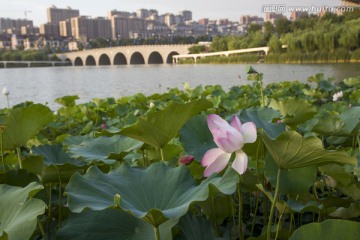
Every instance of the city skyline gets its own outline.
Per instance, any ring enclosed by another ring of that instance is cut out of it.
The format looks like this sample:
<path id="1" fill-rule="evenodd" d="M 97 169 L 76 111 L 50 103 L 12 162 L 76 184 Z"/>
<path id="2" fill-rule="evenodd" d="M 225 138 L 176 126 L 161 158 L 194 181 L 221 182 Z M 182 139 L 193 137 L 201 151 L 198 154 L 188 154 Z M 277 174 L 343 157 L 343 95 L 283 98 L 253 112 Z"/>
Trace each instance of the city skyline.
<path id="1" fill-rule="evenodd" d="M 185 10 L 193 11 L 193 20 L 198 20 L 202 18 L 207 18 L 214 20 L 227 18 L 231 21 L 239 21 L 240 15 L 255 15 L 263 17 L 262 6 L 268 4 L 285 4 L 288 6 L 340 6 L 340 0 L 319 0 L 315 3 L 311 0 L 294 1 L 284 0 L 266 0 L 259 2 L 252 2 L 241 0 L 234 2 L 233 0 L 217 1 L 202 0 L 194 1 L 187 0 L 172 2 L 164 0 L 154 0 L 150 3 L 144 0 L 134 0 L 130 2 L 123 0 L 102 0 L 101 3 L 92 1 L 80 0 L 54 0 L 50 1 L 46 0 L 38 0 L 34 1 L 26 0 L 13 0 L 8 2 L 4 8 L 0 10 L 0 18 L 24 19 L 26 15 L 28 20 L 32 20 L 36 26 L 47 22 L 46 9 L 54 5 L 59 8 L 64 8 L 68 6 L 74 9 L 80 10 L 80 15 L 96 17 L 101 16 L 106 16 L 109 11 L 115 9 L 122 11 L 134 12 L 141 8 L 158 10 L 159 14 L 172 13 L 176 14 L 180 11 Z M 289 15 L 289 12 L 284 12 L 285 15 Z"/>

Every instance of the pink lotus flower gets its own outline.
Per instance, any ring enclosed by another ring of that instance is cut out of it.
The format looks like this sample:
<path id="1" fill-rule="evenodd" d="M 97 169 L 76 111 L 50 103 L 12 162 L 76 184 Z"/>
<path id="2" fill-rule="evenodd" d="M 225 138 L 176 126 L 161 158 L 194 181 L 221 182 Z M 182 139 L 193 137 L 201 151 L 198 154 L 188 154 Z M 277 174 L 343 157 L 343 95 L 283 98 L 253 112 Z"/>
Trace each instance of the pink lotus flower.
<path id="1" fill-rule="evenodd" d="M 210 149 L 205 154 L 201 162 L 202 166 L 206 167 L 203 176 L 208 177 L 214 173 L 222 171 L 227 165 L 233 152 L 235 152 L 236 156 L 232 166 L 239 174 L 243 174 L 246 171 L 248 159 L 246 153 L 241 150 L 245 143 L 252 143 L 256 141 L 257 136 L 256 127 L 253 122 L 249 122 L 242 124 L 237 116 L 234 116 L 230 124 L 219 116 L 215 114 L 210 114 L 207 119 L 208 126 L 214 138 L 214 141 L 219 148 Z"/>

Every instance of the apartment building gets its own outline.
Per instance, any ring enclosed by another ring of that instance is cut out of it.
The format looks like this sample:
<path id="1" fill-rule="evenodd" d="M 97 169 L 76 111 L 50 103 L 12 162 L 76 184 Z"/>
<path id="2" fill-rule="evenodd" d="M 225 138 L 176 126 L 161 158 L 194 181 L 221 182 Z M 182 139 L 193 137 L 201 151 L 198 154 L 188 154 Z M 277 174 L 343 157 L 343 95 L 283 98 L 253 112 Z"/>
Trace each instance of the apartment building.
<path id="1" fill-rule="evenodd" d="M 69 7 L 63 9 L 55 7 L 54 5 L 47 9 L 47 17 L 48 23 L 58 24 L 61 21 L 80 16 L 80 14 L 79 10 L 72 9 Z"/>
<path id="2" fill-rule="evenodd" d="M 22 19 L 16 19 L 4 18 L 0 18 L 0 34 L 8 32 L 8 30 L 9 28 L 11 32 L 21 32 L 21 27 L 25 27 L 32 28 L 33 26 L 33 22 L 32 20 Z"/>
<path id="3" fill-rule="evenodd" d="M 130 32 L 140 31 L 141 30 L 145 30 L 146 28 L 146 21 L 143 19 L 138 18 L 134 17 L 130 17 L 128 18 L 116 16 L 112 16 L 110 20 L 111 22 L 112 39 L 126 38 L 130 38 Z"/>
<path id="4" fill-rule="evenodd" d="M 111 21 L 105 18 L 101 17 L 96 18 L 92 18 L 88 16 L 78 16 L 80 17 L 71 18 L 71 32 L 75 39 L 82 41 L 87 41 L 90 39 L 99 38 L 110 39 L 112 36 L 111 25 Z"/>

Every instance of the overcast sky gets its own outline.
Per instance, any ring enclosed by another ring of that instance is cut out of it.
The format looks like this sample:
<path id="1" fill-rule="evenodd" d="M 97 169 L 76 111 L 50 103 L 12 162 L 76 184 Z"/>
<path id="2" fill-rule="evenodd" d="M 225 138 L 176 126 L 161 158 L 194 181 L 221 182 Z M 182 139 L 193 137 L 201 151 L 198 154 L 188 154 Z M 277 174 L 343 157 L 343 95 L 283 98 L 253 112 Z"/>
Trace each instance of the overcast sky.
<path id="1" fill-rule="evenodd" d="M 33 20 L 35 25 L 47 22 L 46 9 L 52 5 L 54 5 L 59 8 L 64 8 L 69 5 L 71 8 L 80 10 L 80 15 L 97 16 L 106 16 L 108 11 L 114 9 L 122 11 L 134 12 L 141 8 L 158 10 L 159 14 L 170 13 L 178 14 L 179 11 L 186 10 L 192 11 L 193 15 L 193 20 L 197 20 L 201 18 L 207 18 L 215 20 L 222 18 L 227 18 L 233 21 L 239 21 L 239 16 L 248 14 L 253 15 L 263 16 L 261 9 L 262 5 L 267 4 L 287 4 L 287 6 L 309 6 L 313 5 L 320 6 L 336 6 L 340 5 L 340 0 L 265 0 L 263 1 L 255 0 L 177 0 L 88 0 L 0 0 L 2 2 L 0 10 L 0 17 L 16 18 L 24 18 L 24 11 L 31 11 L 31 13 L 27 13 L 28 19 Z"/>

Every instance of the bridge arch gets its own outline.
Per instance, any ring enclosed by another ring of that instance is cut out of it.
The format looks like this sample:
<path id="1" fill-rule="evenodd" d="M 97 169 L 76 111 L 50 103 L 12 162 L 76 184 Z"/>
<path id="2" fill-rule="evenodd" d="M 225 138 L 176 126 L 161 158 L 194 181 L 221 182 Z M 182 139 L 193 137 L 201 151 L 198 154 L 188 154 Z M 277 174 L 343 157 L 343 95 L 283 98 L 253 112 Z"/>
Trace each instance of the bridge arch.
<path id="1" fill-rule="evenodd" d="M 67 58 L 66 57 L 65 62 L 66 62 L 72 65 L 72 63 L 71 59 Z"/>
<path id="2" fill-rule="evenodd" d="M 152 52 L 149 57 L 148 60 L 148 64 L 163 64 L 164 62 L 162 57 L 160 53 L 155 51 L 156 52 Z"/>
<path id="3" fill-rule="evenodd" d="M 74 66 L 83 66 L 84 65 L 83 61 L 80 57 L 76 57 L 75 61 L 74 62 Z"/>
<path id="4" fill-rule="evenodd" d="M 96 66 L 96 62 L 94 57 L 91 55 L 89 55 L 86 59 L 86 63 L 85 61 L 86 66 Z"/>
<path id="5" fill-rule="evenodd" d="M 127 65 L 127 60 L 124 54 L 123 54 L 119 52 L 119 53 L 116 54 L 113 61 L 113 65 Z"/>
<path id="6" fill-rule="evenodd" d="M 111 63 L 110 59 L 107 54 L 105 54 L 105 53 L 101 55 L 99 59 L 99 65 L 111 65 Z"/>
<path id="7" fill-rule="evenodd" d="M 169 53 L 167 58 L 166 63 L 170 64 L 173 63 L 173 58 L 172 57 L 176 55 L 180 55 L 178 54 L 180 53 L 173 51 Z"/>
<path id="8" fill-rule="evenodd" d="M 139 52 L 134 52 L 131 57 L 130 62 L 130 64 L 145 64 L 145 61 L 143 55 Z"/>

